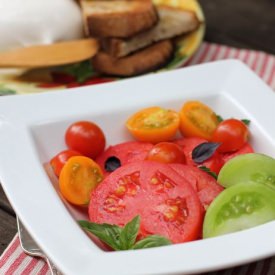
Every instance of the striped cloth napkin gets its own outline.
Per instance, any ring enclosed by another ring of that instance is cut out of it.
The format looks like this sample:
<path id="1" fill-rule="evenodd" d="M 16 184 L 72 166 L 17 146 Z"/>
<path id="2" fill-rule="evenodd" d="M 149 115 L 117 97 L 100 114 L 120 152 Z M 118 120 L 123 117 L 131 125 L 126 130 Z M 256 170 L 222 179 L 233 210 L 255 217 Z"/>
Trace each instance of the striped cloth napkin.
<path id="1" fill-rule="evenodd" d="M 214 61 L 215 60 L 228 59 L 236 58 L 244 62 L 254 71 L 275 91 L 275 56 L 273 56 L 263 52 L 243 49 L 239 49 L 226 46 L 209 43 L 203 43 L 199 50 L 197 52 L 185 65 L 186 66 Z M 44 260 L 31 257 L 25 255 L 20 246 L 18 235 L 17 234 L 2 255 L 0 259 L 0 275 L 27 275 L 31 274 L 34 275 L 38 274 L 41 275 L 50 274 L 47 265 Z M 270 275 L 275 275 L 275 257 L 273 257 L 249 264 L 206 274 L 210 275 Z"/>

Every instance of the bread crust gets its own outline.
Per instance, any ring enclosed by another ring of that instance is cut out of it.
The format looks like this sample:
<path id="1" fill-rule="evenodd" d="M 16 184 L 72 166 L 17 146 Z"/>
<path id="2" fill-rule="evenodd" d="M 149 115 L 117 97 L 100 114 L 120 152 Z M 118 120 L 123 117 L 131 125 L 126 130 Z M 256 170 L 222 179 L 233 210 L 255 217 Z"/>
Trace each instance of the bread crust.
<path id="1" fill-rule="evenodd" d="M 103 49 L 111 55 L 115 57 L 122 57 L 127 55 L 135 51 L 145 47 L 159 41 L 172 38 L 189 32 L 195 30 L 199 26 L 199 22 L 197 17 L 194 12 L 168 6 L 161 5 L 157 7 L 157 9 L 159 16 L 159 22 L 152 28 L 127 39 L 117 38 L 106 38 L 101 40 L 101 45 Z"/>
<path id="2" fill-rule="evenodd" d="M 151 71 L 155 70 L 162 66 L 169 61 L 172 56 L 173 52 L 173 43 L 169 40 L 165 40 L 154 44 L 146 48 L 131 55 L 118 59 L 113 57 L 105 52 L 101 51 L 92 59 L 92 63 L 95 70 L 101 73 L 110 75 L 123 76 L 132 76 L 142 74 Z"/>
<path id="3" fill-rule="evenodd" d="M 85 18 L 86 18 L 88 34 L 91 36 L 100 38 L 105 37 L 127 38 L 150 28 L 156 24 L 158 20 L 158 14 L 151 0 L 118 0 L 114 1 L 106 0 L 96 0 L 92 1 L 83 1 L 81 4 Z"/>

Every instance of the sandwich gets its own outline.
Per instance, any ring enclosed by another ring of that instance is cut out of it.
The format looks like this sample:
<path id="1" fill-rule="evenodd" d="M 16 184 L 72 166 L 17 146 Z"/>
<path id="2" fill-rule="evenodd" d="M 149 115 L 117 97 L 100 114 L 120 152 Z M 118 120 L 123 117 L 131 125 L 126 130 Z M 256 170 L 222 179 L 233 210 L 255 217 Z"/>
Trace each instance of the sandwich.
<path id="1" fill-rule="evenodd" d="M 119 76 L 132 76 L 141 74 L 158 69 L 170 61 L 174 52 L 174 46 L 173 39 L 197 29 L 200 23 L 194 12 L 164 5 L 154 6 L 151 0 L 103 0 L 87 1 L 82 0 L 82 5 L 88 36 L 96 37 L 100 40 L 101 49 L 91 61 L 95 70 L 103 74 Z"/>

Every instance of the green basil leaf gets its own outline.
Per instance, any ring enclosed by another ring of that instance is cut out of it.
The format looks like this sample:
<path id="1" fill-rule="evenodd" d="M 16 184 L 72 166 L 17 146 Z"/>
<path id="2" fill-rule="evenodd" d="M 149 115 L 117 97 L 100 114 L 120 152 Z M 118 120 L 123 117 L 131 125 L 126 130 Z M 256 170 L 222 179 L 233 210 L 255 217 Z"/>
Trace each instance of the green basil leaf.
<path id="1" fill-rule="evenodd" d="M 121 246 L 122 249 L 125 250 L 131 249 L 132 247 L 135 243 L 137 235 L 139 230 L 140 224 L 140 218 L 141 217 L 137 216 L 130 221 L 130 222 L 125 225 L 121 232 L 120 238 Z"/>
<path id="2" fill-rule="evenodd" d="M 198 168 L 207 173 L 211 176 L 215 178 L 217 180 L 218 177 L 216 173 L 210 170 L 208 167 L 204 166 L 198 166 Z"/>
<path id="3" fill-rule="evenodd" d="M 111 247 L 115 250 L 122 250 L 121 246 L 120 237 L 122 230 L 122 228 L 116 225 L 112 225 L 104 223 L 105 224 L 99 224 L 91 222 L 85 221 L 79 221 L 79 225 L 86 230 L 92 233 L 96 236 L 102 241 Z"/>
<path id="4" fill-rule="evenodd" d="M 162 236 L 158 235 L 151 235 L 137 242 L 132 248 L 134 249 L 138 249 L 147 248 L 163 246 L 171 244 L 171 241 L 168 239 Z"/>
<path id="5" fill-rule="evenodd" d="M 195 147 L 192 152 L 192 158 L 195 163 L 199 164 L 210 158 L 215 152 L 218 147 L 220 146 L 220 143 L 210 142 L 204 142 Z"/>
<path id="6" fill-rule="evenodd" d="M 224 120 L 220 115 L 216 114 L 215 114 L 217 119 L 219 123 L 223 121 Z"/>
<path id="7" fill-rule="evenodd" d="M 242 119 L 241 121 L 246 125 L 248 125 L 246 126 L 250 125 L 250 120 L 246 119 Z"/>

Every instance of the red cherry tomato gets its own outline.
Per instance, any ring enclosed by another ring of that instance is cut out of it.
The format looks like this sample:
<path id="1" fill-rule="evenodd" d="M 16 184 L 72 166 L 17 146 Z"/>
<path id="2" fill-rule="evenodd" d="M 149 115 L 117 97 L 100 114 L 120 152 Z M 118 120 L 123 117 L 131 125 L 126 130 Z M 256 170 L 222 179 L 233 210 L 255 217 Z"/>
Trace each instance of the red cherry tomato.
<path id="1" fill-rule="evenodd" d="M 221 122 L 217 127 L 212 136 L 212 141 L 221 143 L 217 150 L 222 153 L 227 152 L 232 152 L 241 149 L 247 141 L 249 132 L 247 127 L 242 121 L 235 119 L 229 119 Z"/>
<path id="2" fill-rule="evenodd" d="M 91 193 L 91 198 L 89 206 L 89 217 L 92 222 L 114 224 L 122 226 L 124 225 L 137 215 L 140 215 L 141 221 L 139 233 L 138 237 L 142 238 L 148 235 L 156 234 L 164 236 L 171 240 L 174 243 L 180 243 L 197 239 L 201 232 L 202 218 L 203 213 L 201 204 L 197 194 L 189 183 L 175 171 L 166 164 L 150 161 L 141 161 L 125 165 L 117 169 L 102 181 Z"/>
<path id="3" fill-rule="evenodd" d="M 184 153 L 183 152 L 180 146 L 174 143 L 170 142 L 161 142 L 157 144 L 149 151 L 149 152 L 146 159 L 148 160 L 160 162 L 165 163 L 184 163 L 186 162 Z"/>
<path id="4" fill-rule="evenodd" d="M 67 130 L 65 134 L 65 140 L 67 145 L 70 149 L 75 150 L 86 156 L 94 159 L 101 153 L 102 153 L 105 147 L 105 142 L 106 144 L 105 137 L 103 131 L 99 127 L 99 126 L 94 123 L 87 121 L 79 121 L 72 124 Z"/>
<path id="5" fill-rule="evenodd" d="M 71 150 L 65 150 L 59 153 L 50 160 L 50 164 L 54 171 L 54 172 L 58 178 L 59 176 L 61 171 L 64 165 L 68 160 L 70 158 L 73 156 L 79 156 L 81 155 L 79 152 Z"/>

